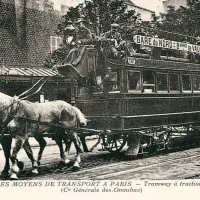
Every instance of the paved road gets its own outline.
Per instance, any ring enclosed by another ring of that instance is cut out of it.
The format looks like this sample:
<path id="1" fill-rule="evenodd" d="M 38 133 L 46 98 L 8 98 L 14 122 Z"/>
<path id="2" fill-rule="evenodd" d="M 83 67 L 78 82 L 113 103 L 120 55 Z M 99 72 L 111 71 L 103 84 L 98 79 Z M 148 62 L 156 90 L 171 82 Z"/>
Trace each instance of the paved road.
<path id="1" fill-rule="evenodd" d="M 80 171 L 76 172 L 72 172 L 72 166 L 65 166 L 59 165 L 59 160 L 60 162 L 58 147 L 55 145 L 51 145 L 46 148 L 40 169 L 40 175 L 34 176 L 30 173 L 31 164 L 28 160 L 23 150 L 22 149 L 19 156 L 20 160 L 25 161 L 25 170 L 21 172 L 20 179 L 31 180 L 37 179 L 38 180 L 47 180 L 52 179 L 57 180 L 64 179 L 69 180 L 98 179 L 102 180 L 117 179 L 129 179 L 142 180 L 146 179 L 155 180 L 153 179 L 161 180 L 165 179 L 165 180 L 197 178 L 200 178 L 200 148 L 196 148 L 179 152 L 175 152 L 166 154 L 162 154 L 151 157 L 146 157 L 140 158 L 136 160 L 127 160 L 123 152 L 116 155 L 112 155 L 107 152 L 98 151 L 99 147 L 95 151 L 91 153 L 87 153 L 82 154 L 82 162 Z M 74 156 L 74 149 L 73 148 L 69 156 L 73 162 Z M 33 148 L 34 154 L 36 154 L 38 150 L 38 147 Z M 0 165 L 0 171 L 3 167 L 3 161 Z M 2 151 L 0 151 L 1 159 L 3 156 Z M 88 143 L 91 145 L 92 141 Z"/>

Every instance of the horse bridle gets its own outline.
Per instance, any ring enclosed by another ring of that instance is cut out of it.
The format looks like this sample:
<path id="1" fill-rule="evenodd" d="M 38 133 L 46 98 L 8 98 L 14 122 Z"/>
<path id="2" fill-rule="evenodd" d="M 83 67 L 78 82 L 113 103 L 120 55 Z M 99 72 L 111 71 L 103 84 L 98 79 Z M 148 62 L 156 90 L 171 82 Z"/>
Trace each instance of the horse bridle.
<path id="1" fill-rule="evenodd" d="M 16 116 L 19 104 L 20 99 L 19 101 L 19 99 L 15 99 L 15 96 L 11 105 L 10 115 L 15 116 Z M 15 105 L 15 104 L 16 104 L 17 105 Z M 15 107 L 16 106 L 16 109 Z"/>

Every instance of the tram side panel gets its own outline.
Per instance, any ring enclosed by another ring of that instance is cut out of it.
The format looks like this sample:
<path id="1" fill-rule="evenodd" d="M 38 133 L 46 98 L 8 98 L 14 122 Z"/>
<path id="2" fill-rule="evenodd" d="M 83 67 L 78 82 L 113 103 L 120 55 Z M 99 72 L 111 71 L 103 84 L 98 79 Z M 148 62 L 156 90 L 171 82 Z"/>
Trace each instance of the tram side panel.
<path id="1" fill-rule="evenodd" d="M 92 128 L 102 130 L 121 130 L 122 128 L 122 120 L 119 115 L 121 108 L 121 103 L 119 100 L 113 99 L 109 99 L 111 100 L 87 100 L 77 101 L 77 105 L 82 111 L 89 120 L 90 120 L 88 124 L 88 128 Z"/>
<path id="2" fill-rule="evenodd" d="M 167 125 L 173 125 L 188 124 L 200 121 L 200 95 L 188 94 L 155 94 L 144 94 L 133 94 L 126 96 L 121 94 L 121 98 L 117 97 L 118 98 L 104 99 L 97 99 L 99 98 L 88 100 L 77 100 L 77 105 L 87 117 L 91 120 L 90 127 L 91 128 L 107 130 L 127 130 L 140 129 L 148 127 Z"/>
<path id="3" fill-rule="evenodd" d="M 141 95 L 140 97 L 137 97 L 126 100 L 127 114 L 124 118 L 124 128 L 127 129 L 145 127 L 160 125 L 169 123 L 168 122 L 168 117 L 163 114 L 167 113 L 169 110 L 169 99 L 155 98 L 149 96 L 145 97 L 145 95 Z M 162 114 L 162 117 L 158 116 L 155 115 L 159 114 L 157 113 Z"/>
<path id="4" fill-rule="evenodd" d="M 200 121 L 200 95 L 193 96 L 192 94 L 185 95 L 181 94 L 180 95 L 163 97 L 158 95 L 154 96 L 149 96 L 141 95 L 141 97 L 132 98 L 127 100 L 127 114 L 124 118 L 124 129 L 148 127 L 166 125 L 171 125 L 188 124 L 198 122 Z"/>

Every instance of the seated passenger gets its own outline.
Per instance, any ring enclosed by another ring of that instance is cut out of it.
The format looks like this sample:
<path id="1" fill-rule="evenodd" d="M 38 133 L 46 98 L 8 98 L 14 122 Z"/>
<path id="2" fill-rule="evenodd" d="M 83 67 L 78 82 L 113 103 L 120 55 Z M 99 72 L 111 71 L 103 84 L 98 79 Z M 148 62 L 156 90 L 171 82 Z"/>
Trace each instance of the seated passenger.
<path id="1" fill-rule="evenodd" d="M 83 19 L 79 19 L 76 23 L 77 24 L 77 28 L 76 39 L 77 44 L 82 45 L 91 45 L 93 42 L 92 31 L 91 33 L 90 29 L 86 28 L 84 24 L 84 20 Z"/>
<path id="2" fill-rule="evenodd" d="M 124 50 L 123 46 L 125 42 L 122 39 L 121 35 L 118 31 L 119 25 L 115 23 L 114 23 L 112 24 L 111 25 L 111 30 L 107 32 L 102 35 L 103 36 L 103 40 L 110 40 L 111 42 L 110 50 L 114 57 L 118 57 L 120 53 L 121 50 L 121 53 L 124 53 L 123 48 Z"/>
<path id="3" fill-rule="evenodd" d="M 64 29 L 63 43 L 68 47 L 71 47 L 69 46 L 73 47 L 75 44 L 75 39 L 76 39 L 75 35 L 76 37 L 75 32 L 75 28 L 73 26 L 71 21 L 70 20 L 67 24 L 67 25 Z"/>
<path id="4" fill-rule="evenodd" d="M 61 34 L 60 26 L 58 26 L 59 28 L 60 29 L 55 32 L 61 36 L 62 34 L 63 36 L 63 43 L 59 44 L 59 48 L 53 51 L 51 55 L 47 58 L 46 57 L 45 66 L 50 67 L 51 67 L 56 64 L 62 63 L 71 50 L 75 44 L 75 29 L 72 25 L 72 23 L 70 20 L 68 23 L 67 21 L 67 26 L 64 28 L 63 29 Z"/>
<path id="5" fill-rule="evenodd" d="M 90 30 L 84 26 L 84 21 L 83 19 L 79 19 L 76 23 L 77 25 L 77 29 L 75 37 L 72 44 L 73 44 L 73 48 L 70 51 L 68 55 L 64 61 L 63 64 L 69 63 L 70 64 L 74 65 L 74 66 L 78 63 L 78 59 L 79 55 L 83 54 L 83 53 L 85 49 L 85 45 L 91 45 L 93 43 L 92 34 Z"/>

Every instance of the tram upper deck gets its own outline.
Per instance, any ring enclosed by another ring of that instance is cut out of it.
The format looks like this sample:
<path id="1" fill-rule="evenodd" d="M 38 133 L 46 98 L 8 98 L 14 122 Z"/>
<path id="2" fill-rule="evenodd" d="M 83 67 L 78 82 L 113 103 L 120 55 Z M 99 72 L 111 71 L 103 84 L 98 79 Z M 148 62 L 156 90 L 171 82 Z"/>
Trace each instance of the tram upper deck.
<path id="1" fill-rule="evenodd" d="M 159 59 L 153 59 L 149 54 L 136 53 L 121 59 L 115 59 L 107 58 L 102 61 L 99 57 L 99 52 L 93 47 L 86 47 L 85 51 L 77 66 L 73 67 L 82 74 L 82 79 L 86 80 L 81 87 L 77 89 L 76 97 L 76 103 L 85 115 L 95 121 L 95 127 L 98 128 L 106 127 L 107 129 L 122 130 L 131 130 L 136 128 L 174 124 L 190 123 L 199 122 L 200 112 L 200 64 L 194 63 L 189 63 L 189 60 L 171 57 L 167 60 Z"/>
<path id="2" fill-rule="evenodd" d="M 141 38 L 129 43 L 136 44 L 138 48 L 143 49 L 146 47 L 150 47 L 151 51 L 144 53 L 129 52 L 129 55 L 122 59 L 114 58 L 102 58 L 102 52 L 99 52 L 95 46 L 87 46 L 82 54 L 78 56 L 78 61 L 76 67 L 60 68 L 61 73 L 69 77 L 73 77 L 77 79 L 81 78 L 88 80 L 80 81 L 84 86 L 89 83 L 89 87 L 93 87 L 90 91 L 95 95 L 102 93 L 104 89 L 110 94 L 142 94 L 155 93 L 159 94 L 180 93 L 196 93 L 200 92 L 200 64 L 196 64 L 197 60 L 191 64 L 190 59 L 180 57 L 183 51 L 187 55 L 191 54 L 194 56 L 199 54 L 199 46 L 185 43 L 179 43 L 172 41 L 163 41 L 159 45 L 161 46 L 153 46 L 154 39 L 149 37 L 143 41 L 148 40 L 148 44 L 149 46 L 146 46 L 146 43 L 141 41 L 142 36 L 136 36 L 136 38 L 140 37 Z M 106 89 L 105 77 L 106 75 L 111 79 L 107 81 L 108 88 Z M 109 68 L 111 68 L 110 72 L 105 71 Z M 179 57 L 172 57 L 173 54 Z M 177 47 L 178 45 L 178 50 L 174 48 Z M 149 41 L 151 38 L 152 42 Z M 150 42 L 152 46 L 149 45 Z"/>

